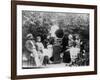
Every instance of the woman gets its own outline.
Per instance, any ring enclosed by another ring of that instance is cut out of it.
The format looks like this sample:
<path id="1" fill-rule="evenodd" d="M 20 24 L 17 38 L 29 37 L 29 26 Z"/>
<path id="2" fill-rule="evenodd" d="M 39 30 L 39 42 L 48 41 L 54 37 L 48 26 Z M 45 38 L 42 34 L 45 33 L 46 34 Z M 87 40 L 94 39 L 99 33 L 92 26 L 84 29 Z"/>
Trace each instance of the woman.
<path id="1" fill-rule="evenodd" d="M 70 53 L 65 51 L 68 49 L 68 39 L 69 41 L 68 36 L 69 35 L 65 34 L 62 40 L 62 48 L 63 58 L 63 62 L 66 63 L 70 63 L 71 59 L 70 58 Z"/>
<path id="2" fill-rule="evenodd" d="M 76 47 L 79 48 L 80 48 L 81 42 L 79 36 L 80 35 L 76 35 L 75 37 Z"/>
<path id="3" fill-rule="evenodd" d="M 71 47 L 72 46 L 74 41 L 73 36 L 74 35 L 70 34 L 68 36 L 68 47 Z"/>

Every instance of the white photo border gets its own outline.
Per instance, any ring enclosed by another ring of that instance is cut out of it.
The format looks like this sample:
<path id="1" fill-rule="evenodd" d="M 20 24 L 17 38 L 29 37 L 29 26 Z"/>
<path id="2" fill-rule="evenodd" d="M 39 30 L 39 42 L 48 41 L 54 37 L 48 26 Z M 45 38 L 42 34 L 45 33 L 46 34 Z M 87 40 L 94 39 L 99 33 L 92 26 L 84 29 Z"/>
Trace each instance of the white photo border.
<path id="1" fill-rule="evenodd" d="M 54 7 L 38 6 L 22 5 L 17 5 L 17 15 L 16 13 L 17 17 L 17 27 L 16 25 L 17 29 L 17 54 L 16 52 L 17 58 L 17 70 L 16 68 L 17 72 L 17 75 L 30 75 L 45 74 L 59 73 L 63 73 L 78 72 L 83 72 L 90 71 L 94 71 L 94 9 L 90 9 L 74 8 L 66 8 Z M 89 55 L 90 53 L 90 59 L 89 57 L 90 64 L 89 66 L 73 67 L 56 68 L 49 68 L 41 69 L 43 68 L 39 69 L 22 69 L 22 10 L 26 10 L 37 11 L 46 11 L 51 12 L 49 11 L 54 12 L 64 12 L 79 13 L 89 13 L 90 15 L 90 20 L 89 18 L 90 22 L 89 27 L 91 28 L 89 28 L 90 30 L 90 34 L 89 32 L 90 36 L 90 44 L 89 46 L 90 50 Z"/>

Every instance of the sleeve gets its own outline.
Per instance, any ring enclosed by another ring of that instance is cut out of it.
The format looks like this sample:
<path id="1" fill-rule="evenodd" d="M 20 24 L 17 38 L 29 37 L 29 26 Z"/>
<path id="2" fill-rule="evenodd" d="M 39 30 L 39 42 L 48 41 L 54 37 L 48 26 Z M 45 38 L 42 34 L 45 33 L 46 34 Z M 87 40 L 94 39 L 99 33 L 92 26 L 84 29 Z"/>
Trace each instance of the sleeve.
<path id="1" fill-rule="evenodd" d="M 25 46 L 28 51 L 33 52 L 33 45 L 32 41 L 26 41 L 26 42 Z"/>
<path id="2" fill-rule="evenodd" d="M 41 42 L 41 47 L 43 51 L 44 47 L 44 46 Z"/>
<path id="3" fill-rule="evenodd" d="M 44 49 L 44 45 L 42 43 L 42 49 Z"/>

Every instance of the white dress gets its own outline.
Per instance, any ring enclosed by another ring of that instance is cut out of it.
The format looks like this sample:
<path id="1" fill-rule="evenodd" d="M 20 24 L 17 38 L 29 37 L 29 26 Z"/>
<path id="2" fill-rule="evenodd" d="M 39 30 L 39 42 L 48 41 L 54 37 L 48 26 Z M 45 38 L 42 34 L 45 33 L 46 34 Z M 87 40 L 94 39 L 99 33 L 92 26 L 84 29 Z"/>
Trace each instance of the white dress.
<path id="1" fill-rule="evenodd" d="M 43 42 L 38 42 L 36 43 L 37 49 L 37 51 L 41 65 L 43 64 L 44 56 L 44 52 L 43 54 L 44 47 L 42 43 Z"/>
<path id="2" fill-rule="evenodd" d="M 48 58 L 51 58 L 53 53 L 53 46 L 52 45 L 48 45 L 47 48 L 44 48 L 43 51 L 44 56 L 48 56 Z"/>
<path id="3" fill-rule="evenodd" d="M 75 47 L 71 47 L 70 50 L 69 48 L 71 60 L 75 60 L 78 56 L 78 55 L 80 52 L 80 48 Z"/>

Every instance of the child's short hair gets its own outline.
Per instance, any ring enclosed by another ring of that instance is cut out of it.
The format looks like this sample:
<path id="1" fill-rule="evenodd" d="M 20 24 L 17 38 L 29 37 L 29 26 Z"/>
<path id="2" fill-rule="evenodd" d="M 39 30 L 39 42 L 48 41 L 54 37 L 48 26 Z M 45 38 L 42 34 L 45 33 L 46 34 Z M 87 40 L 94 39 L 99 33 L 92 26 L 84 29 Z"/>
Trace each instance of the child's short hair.
<path id="1" fill-rule="evenodd" d="M 41 41 L 41 36 L 37 36 L 36 39 L 37 40 L 39 40 L 40 39 Z"/>

